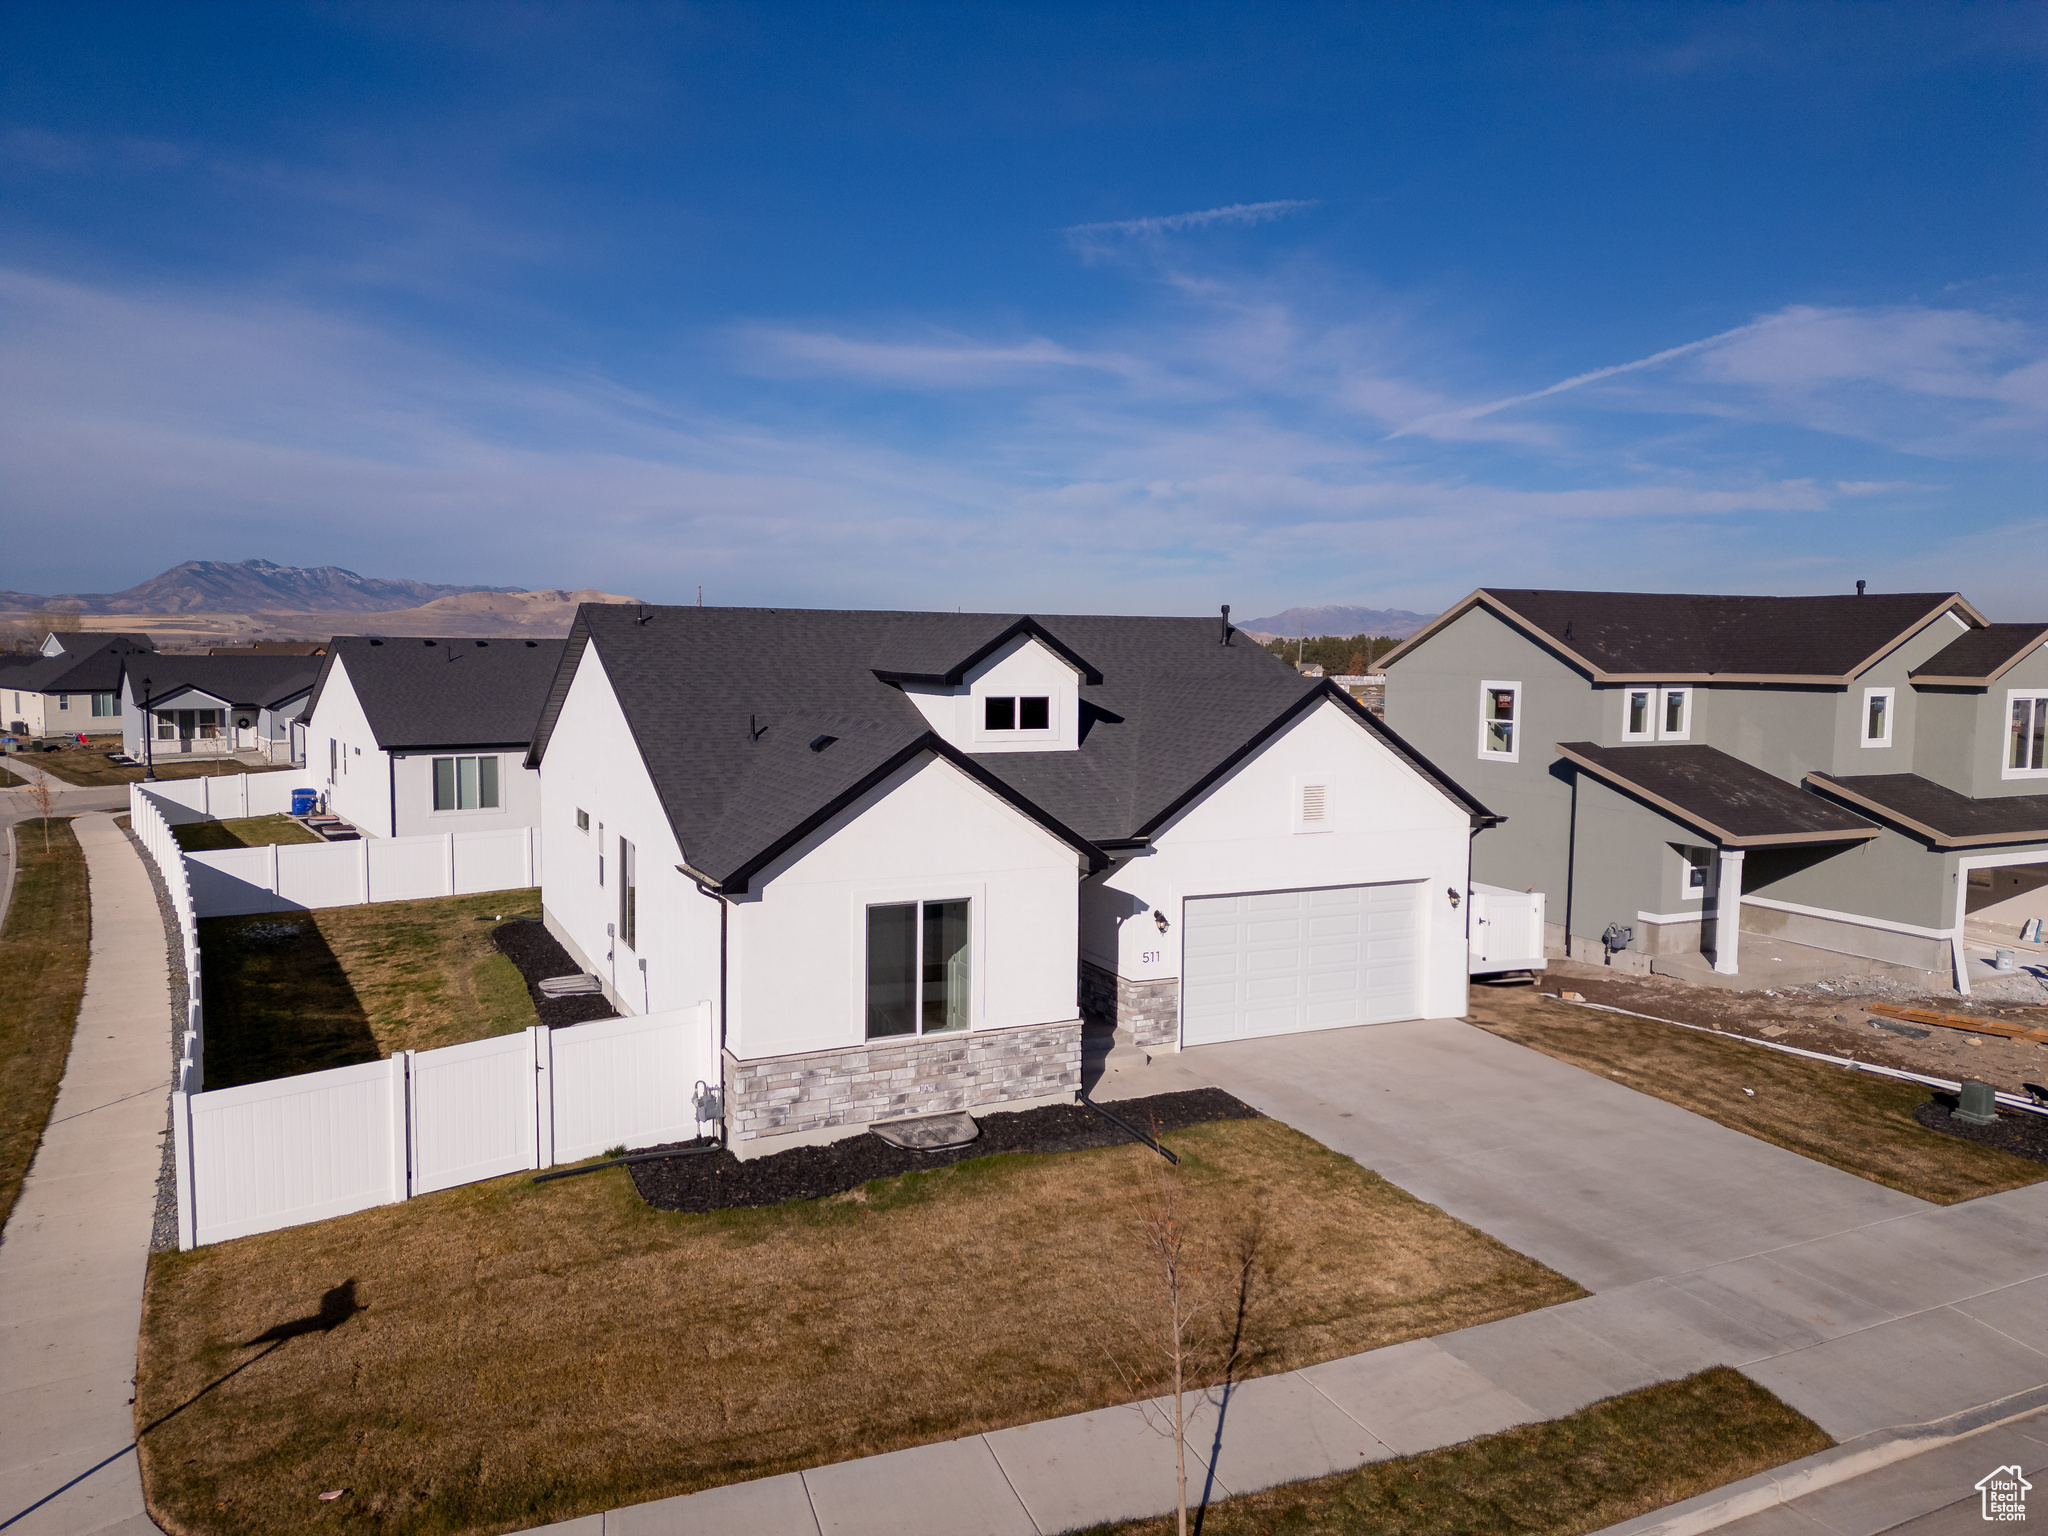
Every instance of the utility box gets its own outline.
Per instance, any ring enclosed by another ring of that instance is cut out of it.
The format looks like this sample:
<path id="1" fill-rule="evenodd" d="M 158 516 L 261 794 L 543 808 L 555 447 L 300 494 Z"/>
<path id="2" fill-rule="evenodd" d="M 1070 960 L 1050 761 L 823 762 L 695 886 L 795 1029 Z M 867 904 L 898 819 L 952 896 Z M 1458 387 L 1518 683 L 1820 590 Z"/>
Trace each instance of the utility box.
<path id="1" fill-rule="evenodd" d="M 1995 1088 L 1990 1083 L 1967 1080 L 1960 1084 L 1959 1103 L 1951 1118 L 1980 1127 L 1994 1125 L 1997 1121 Z"/>
<path id="2" fill-rule="evenodd" d="M 1541 892 L 1523 892 L 1474 883 L 1470 889 L 1468 925 L 1468 972 L 1473 976 L 1519 971 L 1541 971 L 1547 967 L 1545 939 L 1545 895 Z"/>

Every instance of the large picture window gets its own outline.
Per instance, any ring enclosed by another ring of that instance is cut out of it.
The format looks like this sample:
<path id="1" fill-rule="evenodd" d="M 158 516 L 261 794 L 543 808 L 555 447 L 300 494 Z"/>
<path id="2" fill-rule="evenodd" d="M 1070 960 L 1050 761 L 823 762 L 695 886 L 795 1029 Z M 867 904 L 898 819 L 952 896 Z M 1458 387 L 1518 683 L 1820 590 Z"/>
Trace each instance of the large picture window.
<path id="1" fill-rule="evenodd" d="M 93 693 L 91 697 L 91 715 L 102 718 L 117 716 L 120 712 L 116 696 L 112 693 Z"/>
<path id="2" fill-rule="evenodd" d="M 438 811 L 493 809 L 499 808 L 499 759 L 495 756 L 454 756 L 433 758 L 433 810 Z"/>
<path id="3" fill-rule="evenodd" d="M 867 1038 L 963 1031 L 969 1027 L 971 986 L 969 901 L 963 900 L 894 903 L 867 907 Z"/>

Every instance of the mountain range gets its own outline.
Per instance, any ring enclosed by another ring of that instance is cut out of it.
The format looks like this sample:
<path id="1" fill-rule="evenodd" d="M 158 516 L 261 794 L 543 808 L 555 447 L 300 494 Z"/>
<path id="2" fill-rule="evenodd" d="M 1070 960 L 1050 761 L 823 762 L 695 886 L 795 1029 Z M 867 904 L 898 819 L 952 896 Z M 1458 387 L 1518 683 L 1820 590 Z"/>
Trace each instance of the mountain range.
<path id="1" fill-rule="evenodd" d="M 443 598 L 474 593 L 515 594 L 526 590 L 510 587 L 435 584 L 403 579 L 369 578 L 339 567 L 296 568 L 256 559 L 239 562 L 187 561 L 121 592 L 40 595 L 0 591 L 0 609 L 16 611 L 64 610 L 86 614 L 164 614 L 283 611 L 298 612 L 378 612 L 414 608 Z"/>
<path id="2" fill-rule="evenodd" d="M 1232 622 L 1245 632 L 1283 638 L 1362 635 L 1406 638 L 1437 617 L 1403 610 L 1378 610 L 1353 606 L 1327 605 L 1312 607 L 1295 607 L 1271 616 Z"/>

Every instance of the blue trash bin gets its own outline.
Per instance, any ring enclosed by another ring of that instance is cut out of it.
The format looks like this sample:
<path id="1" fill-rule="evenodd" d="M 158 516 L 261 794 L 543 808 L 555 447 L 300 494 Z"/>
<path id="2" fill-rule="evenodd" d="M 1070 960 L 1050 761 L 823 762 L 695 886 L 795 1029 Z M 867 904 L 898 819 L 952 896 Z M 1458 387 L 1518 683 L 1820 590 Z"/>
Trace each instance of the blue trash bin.
<path id="1" fill-rule="evenodd" d="M 301 817 L 312 813 L 316 807 L 318 796 L 316 790 L 305 788 L 293 789 L 291 803 L 291 815 Z"/>

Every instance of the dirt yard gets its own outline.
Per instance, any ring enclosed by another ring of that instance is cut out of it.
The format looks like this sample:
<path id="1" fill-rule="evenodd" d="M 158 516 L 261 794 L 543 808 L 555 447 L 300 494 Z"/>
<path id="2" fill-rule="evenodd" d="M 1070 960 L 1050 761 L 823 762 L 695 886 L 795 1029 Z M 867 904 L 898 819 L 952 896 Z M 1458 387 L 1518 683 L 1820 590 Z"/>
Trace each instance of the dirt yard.
<path id="1" fill-rule="evenodd" d="M 1949 1203 L 2048 1179 L 2048 1166 L 1926 1127 L 1914 1113 L 1934 1096 L 1931 1089 L 1760 1048 L 1740 1040 L 1554 1000 L 1528 985 L 1473 987 L 1468 1017 L 1495 1033 L 1804 1156 L 1937 1203 Z M 1594 1001 L 1594 983 L 1569 983 Z M 1668 1007 L 1661 1017 L 1684 1020 L 1682 1007 Z"/>
<path id="2" fill-rule="evenodd" d="M 700 1215 L 652 1210 L 620 1168 L 537 1186 L 520 1176 L 151 1261 L 136 1425 L 152 1514 L 168 1532 L 230 1535 L 314 1528 L 385 1533 L 501 1532 L 731 1482 L 1128 1401 L 1129 1312 L 1157 1313 L 1136 1253 L 1161 1161 L 1147 1149 L 1122 1147 L 1036 1155 L 1009 1153 L 874 1182 L 833 1198 Z M 1582 1294 L 1573 1283 L 1280 1124 L 1263 1118 L 1195 1124 L 1166 1138 L 1185 1160 L 1179 1216 L 1198 1268 L 1228 1274 L 1255 1212 L 1264 1225 L 1242 1314 L 1243 1374 L 1266 1374 L 1550 1305 Z"/>
<path id="3" fill-rule="evenodd" d="M 1882 1002 L 2037 1028 L 2048 1028 L 2048 1008 L 1929 995 L 1915 997 L 1894 989 L 1864 994 L 1838 990 L 1854 981 L 1752 993 L 1704 987 L 1665 977 L 1632 977 L 1584 962 L 1552 960 L 1541 989 L 1579 991 L 1590 1001 L 1950 1079 L 1976 1078 L 2009 1092 L 2023 1092 L 2022 1082 L 2048 1083 L 2048 1044 L 2015 1042 L 1893 1020 L 1869 1012 L 1866 1003 Z"/>

